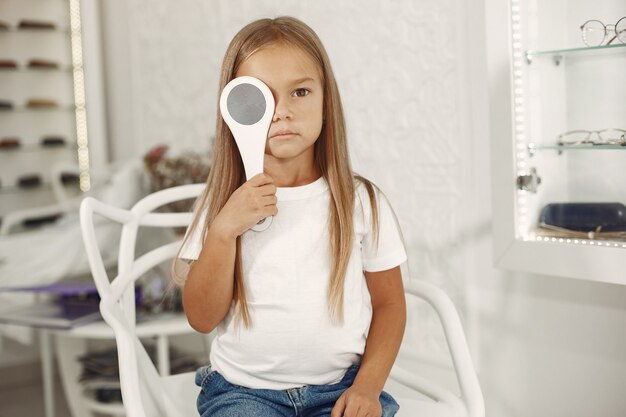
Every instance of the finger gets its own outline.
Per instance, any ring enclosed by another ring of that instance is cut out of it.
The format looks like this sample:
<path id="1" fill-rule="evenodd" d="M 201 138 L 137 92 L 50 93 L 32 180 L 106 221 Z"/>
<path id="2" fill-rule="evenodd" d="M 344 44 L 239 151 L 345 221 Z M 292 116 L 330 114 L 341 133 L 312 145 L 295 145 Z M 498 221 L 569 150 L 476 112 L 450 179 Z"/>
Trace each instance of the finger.
<path id="1" fill-rule="evenodd" d="M 332 410 L 331 409 L 331 413 L 330 417 L 343 417 L 345 408 L 345 397 L 341 396 L 336 402 Z"/>
<path id="2" fill-rule="evenodd" d="M 276 186 L 275 186 L 272 184 L 267 184 L 260 187 L 259 188 L 259 192 L 260 190 L 262 196 L 273 195 L 277 194 L 276 193 Z"/>
<path id="3" fill-rule="evenodd" d="M 277 198 L 275 196 L 271 195 L 263 197 L 262 197 L 260 201 L 265 206 L 275 206 L 277 202 Z"/>
<path id="4" fill-rule="evenodd" d="M 360 417 L 373 417 L 374 415 L 371 411 L 371 410 L 365 408 L 361 408 L 360 413 L 357 415 Z"/>
<path id="5" fill-rule="evenodd" d="M 344 413 L 346 417 L 362 417 L 361 409 L 362 410 L 364 409 L 363 408 L 357 405 L 348 404 Z"/>
<path id="6" fill-rule="evenodd" d="M 273 183 L 273 178 L 269 176 L 270 175 L 264 173 L 260 173 L 252 177 L 249 182 L 253 185 L 256 186 L 260 186 Z"/>
<path id="7" fill-rule="evenodd" d="M 278 212 L 278 210 L 276 206 L 274 205 L 272 206 L 266 206 L 267 214 L 268 212 L 267 216 L 276 216 Z"/>

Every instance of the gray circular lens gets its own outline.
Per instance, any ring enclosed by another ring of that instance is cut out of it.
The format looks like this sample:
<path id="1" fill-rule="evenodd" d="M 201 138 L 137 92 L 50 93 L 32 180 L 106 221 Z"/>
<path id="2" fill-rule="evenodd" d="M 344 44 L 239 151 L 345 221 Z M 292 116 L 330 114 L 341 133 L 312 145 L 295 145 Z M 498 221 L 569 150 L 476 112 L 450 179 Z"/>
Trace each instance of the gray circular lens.
<path id="1" fill-rule="evenodd" d="M 227 109 L 233 119 L 237 122 L 244 125 L 252 125 L 260 121 L 264 114 L 266 109 L 266 102 L 263 94 L 258 87 L 247 83 L 237 85 L 232 89 L 227 98 Z"/>
<path id="2" fill-rule="evenodd" d="M 604 41 L 606 37 L 606 29 L 603 23 L 597 20 L 589 20 L 581 27 L 582 33 L 582 37 L 583 41 L 586 45 L 591 47 L 596 46 L 600 46 Z"/>

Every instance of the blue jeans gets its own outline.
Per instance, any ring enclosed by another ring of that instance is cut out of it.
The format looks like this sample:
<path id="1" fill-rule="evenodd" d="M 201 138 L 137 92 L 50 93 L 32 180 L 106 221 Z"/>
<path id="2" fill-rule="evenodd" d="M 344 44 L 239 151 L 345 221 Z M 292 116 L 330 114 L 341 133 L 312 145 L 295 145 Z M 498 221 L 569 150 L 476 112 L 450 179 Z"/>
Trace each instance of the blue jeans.
<path id="1" fill-rule="evenodd" d="M 360 364 L 356 363 L 350 367 L 339 383 L 327 385 L 306 385 L 302 387 L 285 390 L 253 389 L 231 384 L 221 375 L 207 366 L 197 369 L 195 382 L 201 389 L 197 402 L 200 417 L 328 417 L 338 398 L 351 386 L 358 371 Z M 383 391 L 379 397 L 382 408 L 382 417 L 393 417 L 400 407 L 392 396 Z"/>

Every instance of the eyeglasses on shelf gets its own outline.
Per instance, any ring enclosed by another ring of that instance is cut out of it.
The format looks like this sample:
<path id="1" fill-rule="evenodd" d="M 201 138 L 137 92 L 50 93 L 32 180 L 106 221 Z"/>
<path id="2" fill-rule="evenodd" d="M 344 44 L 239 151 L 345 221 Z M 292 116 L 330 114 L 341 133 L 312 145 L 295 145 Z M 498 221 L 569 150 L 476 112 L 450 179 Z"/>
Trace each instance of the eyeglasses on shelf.
<path id="1" fill-rule="evenodd" d="M 587 46 L 592 47 L 603 45 L 604 42 L 611 33 L 615 35 L 604 45 L 610 45 L 616 38 L 622 43 L 626 43 L 626 16 L 624 16 L 613 25 L 612 24 L 606 25 L 602 22 L 598 20 L 588 20 L 580 27 L 583 41 Z"/>
<path id="2" fill-rule="evenodd" d="M 590 145 L 594 146 L 609 145 L 613 145 L 626 146 L 626 129 L 608 128 L 594 131 L 588 130 L 573 130 L 558 135 L 557 145 Z"/>

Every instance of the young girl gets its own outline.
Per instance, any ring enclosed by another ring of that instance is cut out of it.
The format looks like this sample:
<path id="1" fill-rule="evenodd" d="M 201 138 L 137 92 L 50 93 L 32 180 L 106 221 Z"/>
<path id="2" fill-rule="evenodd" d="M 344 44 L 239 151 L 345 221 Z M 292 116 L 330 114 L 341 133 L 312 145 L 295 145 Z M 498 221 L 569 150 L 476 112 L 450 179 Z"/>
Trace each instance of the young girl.
<path id="1" fill-rule="evenodd" d="M 232 134 L 218 113 L 212 167 L 205 190 L 196 203 L 196 213 L 178 257 L 191 262 L 184 281 L 183 300 L 188 322 L 199 332 L 217 331 L 211 348 L 210 365 L 197 370 L 196 382 L 202 389 L 197 402 L 201 417 L 276 416 L 386 417 L 395 415 L 399 406 L 383 388 L 399 349 L 405 326 L 405 303 L 400 266 L 406 259 L 401 232 L 389 203 L 377 187 L 351 170 L 340 96 L 326 52 L 314 31 L 296 18 L 282 17 L 252 22 L 235 35 L 224 56 L 219 91 L 236 76 L 254 76 L 268 85 L 275 99 L 275 111 L 265 146 L 264 172 L 246 181 L 242 162 Z M 269 229 L 259 232 L 249 230 L 255 223 L 269 216 L 275 216 Z"/>

